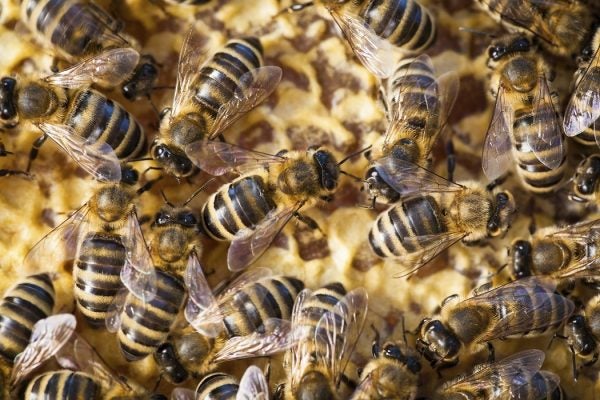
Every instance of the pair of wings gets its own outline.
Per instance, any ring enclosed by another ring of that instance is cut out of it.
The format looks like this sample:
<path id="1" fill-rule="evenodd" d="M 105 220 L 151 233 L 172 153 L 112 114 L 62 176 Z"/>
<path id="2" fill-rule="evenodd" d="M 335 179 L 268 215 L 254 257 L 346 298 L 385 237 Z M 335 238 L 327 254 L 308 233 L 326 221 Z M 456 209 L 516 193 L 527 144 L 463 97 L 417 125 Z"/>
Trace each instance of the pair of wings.
<path id="1" fill-rule="evenodd" d="M 415 112 L 421 112 L 426 109 L 426 124 L 417 134 L 416 141 L 426 146 L 425 152 L 428 155 L 435 140 L 445 125 L 456 100 L 459 89 L 459 76 L 454 72 L 447 72 L 435 78 L 433 82 L 421 79 L 418 75 L 427 75 L 434 76 L 433 64 L 429 56 L 423 54 L 413 59 L 409 64 L 406 60 L 402 60 L 398 69 L 390 78 L 387 83 L 387 87 L 382 88 L 385 109 L 388 115 L 389 123 L 384 140 L 384 148 L 388 148 L 398 142 L 401 138 L 406 126 L 410 126 L 411 121 L 414 117 Z M 393 90 L 393 86 L 399 81 L 406 83 Z"/>
<path id="2" fill-rule="evenodd" d="M 529 147 L 535 156 L 543 165 L 552 170 L 558 168 L 564 160 L 566 152 L 559 115 L 554 108 L 551 92 L 546 78 L 542 73 L 538 78 L 537 84 L 532 93 L 531 123 L 528 129 L 523 129 L 525 135 L 521 139 L 523 148 Z M 512 154 L 514 136 L 513 129 L 515 110 L 514 100 L 508 96 L 520 96 L 520 93 L 509 93 L 504 86 L 500 83 L 492 118 L 485 138 L 482 159 L 483 171 L 489 180 L 494 180 L 504 175 L 514 165 Z"/>
<path id="3" fill-rule="evenodd" d="M 437 393 L 443 399 L 461 393 L 476 393 L 481 392 L 491 394 L 490 400 L 506 399 L 511 394 L 525 393 L 535 385 L 534 374 L 542 374 L 547 377 L 547 382 L 552 383 L 545 388 L 548 395 L 558 387 L 559 377 L 547 371 L 540 371 L 546 354 L 540 350 L 532 349 L 522 351 L 497 362 L 478 366 L 472 373 L 447 383 Z M 515 399 L 530 398 L 517 396 L 509 397 Z"/>
<path id="4" fill-rule="evenodd" d="M 265 376 L 259 368 L 255 366 L 249 366 L 246 370 L 240 382 L 238 390 L 236 394 L 235 400 L 269 400 L 269 388 Z M 172 391 L 171 400 L 196 400 L 196 394 L 198 393 L 188 389 L 177 388 Z"/>
<path id="5" fill-rule="evenodd" d="M 106 388 L 117 384 L 128 390 L 132 389 L 109 368 L 89 343 L 75 333 L 76 325 L 76 318 L 71 314 L 58 314 L 41 320 L 34 325 L 30 342 L 23 352 L 17 356 L 11 373 L 11 387 L 14 388 L 29 377 L 35 371 L 49 360 L 54 357 L 60 366 L 74 371 L 85 372 L 101 381 Z"/>
<path id="6" fill-rule="evenodd" d="M 498 287 L 464 300 L 454 307 L 490 310 L 506 310 L 506 314 L 502 317 L 497 317 L 483 335 L 477 337 L 477 342 L 481 343 L 542 329 L 559 324 L 571 315 L 575 308 L 574 303 L 570 300 L 554 292 L 557 284 L 551 279 L 539 277 L 527 277 Z M 555 304 L 565 305 L 564 312 L 557 313 L 553 308 Z"/>
<path id="7" fill-rule="evenodd" d="M 294 305 L 292 316 L 292 329 L 294 338 L 294 344 L 290 350 L 291 371 L 289 376 L 292 392 L 296 390 L 304 374 L 310 371 L 315 365 L 325 368 L 335 387 L 339 384 L 345 369 L 363 328 L 368 307 L 368 296 L 365 288 L 358 288 L 349 292 L 329 311 L 325 312 L 314 326 L 312 321 L 306 321 L 306 312 L 305 307 L 310 308 L 310 303 L 314 301 L 312 291 L 306 288 L 299 294 Z"/>
<path id="8" fill-rule="evenodd" d="M 190 258 L 184 277 L 189 295 L 184 314 L 186 319 L 195 330 L 206 337 L 215 337 L 224 334 L 225 328 L 223 321 L 226 316 L 223 312 L 232 302 L 237 294 L 246 287 L 272 276 L 271 270 L 267 268 L 255 268 L 242 274 L 215 297 L 206 280 L 197 257 L 193 254 Z M 220 350 L 215 355 L 214 362 L 220 362 L 239 359 L 272 355 L 288 349 L 293 344 L 293 337 L 291 333 L 291 322 L 275 318 L 265 320 L 263 328 L 246 336 L 237 336 L 228 339 Z"/>
<path id="9" fill-rule="evenodd" d="M 42 79 L 47 83 L 54 86 L 70 89 L 80 89 L 88 87 L 94 84 L 104 87 L 114 87 L 120 84 L 132 74 L 140 59 L 139 53 L 131 48 L 127 47 L 108 50 L 93 57 L 84 60 L 67 69 Z M 84 170 L 92 175 L 95 179 L 105 181 L 119 181 L 121 176 L 120 162 L 112 147 L 108 143 L 90 144 L 78 134 L 76 127 L 64 124 L 42 122 L 37 124 L 38 128 L 54 141 L 60 147 Z"/>
<path id="10" fill-rule="evenodd" d="M 249 71 L 243 74 L 236 83 L 237 87 L 231 99 L 225 103 L 218 109 L 216 118 L 205 140 L 189 144 L 185 149 L 186 154 L 192 162 L 201 167 L 203 153 L 202 148 L 204 143 L 214 139 L 245 114 L 264 101 L 277 88 L 282 76 L 282 69 L 276 66 L 264 66 Z M 203 40 L 194 27 L 191 27 L 185 39 L 180 54 L 175 92 L 170 113 L 171 117 L 180 115 L 184 107 L 192 101 L 197 91 L 197 79 L 201 67 L 200 60 L 203 54 Z"/>
<path id="11" fill-rule="evenodd" d="M 95 224 L 90 220 L 94 217 L 87 202 L 73 214 L 45 236 L 29 251 L 24 260 L 24 271 L 28 274 L 38 273 L 42 271 L 53 272 L 65 262 L 77 259 L 80 245 L 84 238 L 94 233 Z M 147 248 L 135 211 L 132 211 L 128 216 L 124 228 L 120 231 L 122 243 L 126 250 L 126 258 L 120 273 L 121 281 L 127 289 L 143 300 L 150 300 L 156 294 L 156 275 L 152 260 Z M 56 250 L 64 247 L 64 253 Z"/>

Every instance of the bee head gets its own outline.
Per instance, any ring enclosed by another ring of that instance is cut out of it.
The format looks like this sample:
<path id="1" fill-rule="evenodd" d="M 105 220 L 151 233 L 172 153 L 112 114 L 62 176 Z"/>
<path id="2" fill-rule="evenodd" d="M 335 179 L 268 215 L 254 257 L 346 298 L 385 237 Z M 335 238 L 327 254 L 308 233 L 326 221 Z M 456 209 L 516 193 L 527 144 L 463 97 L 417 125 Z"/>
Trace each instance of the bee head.
<path id="1" fill-rule="evenodd" d="M 125 81 L 121 88 L 123 96 L 128 100 L 132 101 L 144 95 L 148 95 L 152 89 L 155 81 L 158 75 L 158 70 L 156 66 L 153 62 L 149 61 L 148 62 L 142 63 L 138 65 L 129 79 Z"/>
<path id="2" fill-rule="evenodd" d="M 319 175 L 319 181 L 322 188 L 330 192 L 334 190 L 337 186 L 340 173 L 340 168 L 332 153 L 325 150 L 319 149 L 314 152 L 313 158 L 316 164 Z"/>
<path id="3" fill-rule="evenodd" d="M 578 330 L 586 328 L 586 321 L 584 316 L 579 314 L 573 314 L 567 321 L 567 325 L 573 328 L 574 329 L 578 329 Z"/>
<path id="4" fill-rule="evenodd" d="M 173 345 L 168 342 L 161 344 L 154 354 L 155 361 L 159 367 L 166 375 L 171 383 L 178 384 L 184 382 L 189 376 L 187 370 L 183 367 L 179 361 Z"/>
<path id="5" fill-rule="evenodd" d="M 592 195 L 595 191 L 600 177 L 600 157 L 592 156 L 585 159 L 577 168 L 574 180 L 575 182 L 575 191 L 579 194 L 586 196 Z"/>
<path id="6" fill-rule="evenodd" d="M 375 166 L 371 166 L 367 171 L 365 178 L 368 192 L 371 197 L 382 198 L 388 203 L 394 203 L 400 199 L 400 194 L 391 187 L 385 180 L 380 173 L 378 168 Z"/>
<path id="7" fill-rule="evenodd" d="M 17 116 L 17 110 L 14 102 L 15 98 L 16 79 L 5 77 L 0 80 L 0 118 L 5 121 L 9 121 L 14 120 Z"/>
<path id="8" fill-rule="evenodd" d="M 454 334 L 449 330 L 438 320 L 424 319 L 421 323 L 419 329 L 419 336 L 417 342 L 417 350 L 430 362 L 432 366 L 443 365 L 451 366 L 458 362 L 458 354 L 461 346 L 460 342 Z"/>
<path id="9" fill-rule="evenodd" d="M 529 241 L 522 240 L 518 240 L 513 243 L 511 250 L 512 258 L 512 274 L 515 279 L 519 279 L 533 275 L 532 274 L 531 267 L 533 262 L 532 257 L 532 247 Z"/>
<path id="10" fill-rule="evenodd" d="M 498 61 L 508 55 L 518 53 L 526 53 L 530 51 L 532 47 L 532 43 L 527 37 L 519 35 L 509 35 L 494 41 L 488 49 L 488 57 L 494 61 Z"/>
<path id="11" fill-rule="evenodd" d="M 131 167 L 127 165 L 123 165 L 121 168 L 121 182 L 123 183 L 131 186 L 136 184 L 137 183 L 139 179 L 139 175 L 137 171 Z"/>
<path id="12" fill-rule="evenodd" d="M 419 373 L 421 369 L 420 361 L 415 357 L 411 355 L 405 354 L 402 350 L 397 344 L 389 343 L 384 346 L 383 352 L 383 356 L 390 359 L 396 360 L 405 365 L 409 370 L 415 374 Z"/>
<path id="13" fill-rule="evenodd" d="M 332 400 L 336 398 L 334 394 L 332 386 L 327 377 L 320 372 L 314 370 L 304 374 L 299 384 L 294 398 L 300 400 Z"/>
<path id="14" fill-rule="evenodd" d="M 505 234 L 510 227 L 514 214 L 516 211 L 516 205 L 513 197 L 511 193 L 507 191 L 500 191 L 495 196 L 492 212 L 487 224 L 487 229 L 488 235 L 493 237 Z"/>
<path id="15" fill-rule="evenodd" d="M 196 171 L 196 168 L 183 152 L 176 151 L 158 138 L 152 143 L 150 151 L 152 158 L 160 164 L 171 174 L 178 178 L 182 178 L 190 176 Z"/>

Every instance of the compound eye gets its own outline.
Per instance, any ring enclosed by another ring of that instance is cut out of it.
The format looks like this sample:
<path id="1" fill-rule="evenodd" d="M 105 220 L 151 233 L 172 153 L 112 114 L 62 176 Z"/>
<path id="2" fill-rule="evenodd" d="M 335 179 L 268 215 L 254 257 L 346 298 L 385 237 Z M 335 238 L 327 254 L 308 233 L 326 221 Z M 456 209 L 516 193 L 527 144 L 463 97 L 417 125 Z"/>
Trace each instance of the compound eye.
<path id="1" fill-rule="evenodd" d="M 502 208 L 508 203 L 509 199 L 508 195 L 506 193 L 502 192 L 496 195 L 496 198 L 497 204 L 499 208 Z"/>
<path id="2" fill-rule="evenodd" d="M 528 39 L 526 38 L 521 38 L 512 43 L 512 50 L 516 52 L 526 52 L 530 50 L 530 43 Z"/>
<path id="3" fill-rule="evenodd" d="M 496 61 L 503 57 L 504 56 L 506 52 L 506 48 L 503 46 L 498 45 L 500 46 L 494 46 L 490 48 L 488 53 L 489 57 Z"/>
<path id="4" fill-rule="evenodd" d="M 385 357 L 394 359 L 399 360 L 403 360 L 404 356 L 398 346 L 392 345 L 386 345 L 384 349 L 384 353 Z"/>
<path id="5" fill-rule="evenodd" d="M 197 224 L 197 220 L 195 216 L 194 215 L 190 213 L 185 213 L 181 218 L 181 223 L 186 226 L 194 226 Z"/>
<path id="6" fill-rule="evenodd" d="M 169 215 L 163 212 L 159 212 L 156 217 L 155 221 L 157 225 L 162 225 L 166 224 L 169 220 L 170 219 Z"/>

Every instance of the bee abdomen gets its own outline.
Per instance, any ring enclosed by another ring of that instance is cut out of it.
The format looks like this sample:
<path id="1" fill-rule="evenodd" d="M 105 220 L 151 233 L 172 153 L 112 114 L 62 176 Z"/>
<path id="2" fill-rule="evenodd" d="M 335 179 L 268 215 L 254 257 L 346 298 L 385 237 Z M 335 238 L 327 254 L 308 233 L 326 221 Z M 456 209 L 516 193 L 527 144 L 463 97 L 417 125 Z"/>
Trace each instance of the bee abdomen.
<path id="1" fill-rule="evenodd" d="M 248 176 L 233 182 L 224 189 L 218 191 L 209 197 L 202 209 L 202 220 L 204 229 L 214 240 L 226 240 L 231 241 L 240 230 L 247 228 L 252 229 L 263 220 L 268 213 L 277 207 L 267 192 L 264 181 L 260 176 Z"/>
<path id="2" fill-rule="evenodd" d="M 57 399 L 66 400 L 92 400 L 100 398 L 101 388 L 99 384 L 95 382 L 93 378 L 85 373 L 63 370 L 61 371 L 47 372 L 31 380 L 26 389 L 24 399 L 27 400 L 53 400 Z"/>
<path id="3" fill-rule="evenodd" d="M 98 92 L 91 90 L 85 90 L 78 93 L 73 100 L 74 105 L 72 110 L 65 120 L 65 124 L 69 125 L 81 136 L 86 140 L 87 144 L 106 143 L 114 150 L 116 155 L 120 160 L 125 161 L 142 155 L 146 147 L 145 137 L 142 128 L 132 115 L 128 112 L 118 103 L 107 98 Z"/>
<path id="4" fill-rule="evenodd" d="M 304 318 L 305 324 L 314 328 L 321 318 L 324 313 L 333 310 L 336 304 L 340 302 L 347 292 L 341 283 L 331 283 L 313 292 L 311 296 L 306 300 L 301 312 Z"/>
<path id="5" fill-rule="evenodd" d="M 228 374 L 217 372 L 206 376 L 199 384 L 196 390 L 196 400 L 235 400 L 239 387 L 237 380 Z"/>
<path id="6" fill-rule="evenodd" d="M 157 291 L 153 299 L 145 303 L 130 293 L 127 297 L 118 334 L 121 349 L 125 357 L 131 361 L 142 359 L 156 350 L 160 344 L 166 341 L 171 326 L 184 302 L 186 293 L 183 282 L 178 278 L 162 271 L 157 271 L 156 281 Z"/>
<path id="7" fill-rule="evenodd" d="M 75 296 L 81 313 L 92 326 L 102 327 L 107 316 L 108 308 L 122 286 L 120 277 L 120 273 L 126 258 L 126 250 L 119 236 L 99 233 L 90 233 L 81 243 L 78 259 L 75 263 L 74 273 L 75 283 Z"/>
<path id="8" fill-rule="evenodd" d="M 48 274 L 36 274 L 28 277 L 7 292 L 0 303 L 0 356 L 11 364 L 18 353 L 23 351 L 27 345 L 31 336 L 32 329 L 36 322 L 51 315 L 54 305 L 55 292 L 53 284 Z"/>

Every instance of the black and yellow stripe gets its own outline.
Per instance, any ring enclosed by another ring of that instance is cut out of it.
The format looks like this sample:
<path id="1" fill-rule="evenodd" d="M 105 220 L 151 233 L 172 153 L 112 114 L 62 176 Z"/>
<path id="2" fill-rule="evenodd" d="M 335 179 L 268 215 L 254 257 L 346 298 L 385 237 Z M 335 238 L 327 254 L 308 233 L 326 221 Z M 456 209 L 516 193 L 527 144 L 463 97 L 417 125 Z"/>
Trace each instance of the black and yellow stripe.
<path id="1" fill-rule="evenodd" d="M 55 298 L 55 293 L 53 284 L 49 274 L 39 274 L 29 276 L 10 289 L 4 296 L 0 305 L 0 357 L 12 364 L 16 355 L 23 351 L 29 342 L 32 333 L 32 329 L 36 322 L 47 317 L 52 314 Z"/>
<path id="2" fill-rule="evenodd" d="M 213 373 L 203 378 L 198 385 L 196 391 L 196 400 L 235 400 L 239 387 L 238 381 L 232 376 L 221 372 Z"/>
<path id="3" fill-rule="evenodd" d="M 344 287 L 341 283 L 337 282 L 328 284 L 321 288 L 314 291 L 305 301 L 300 311 L 301 315 L 300 321 L 301 325 L 301 341 L 308 341 L 317 344 L 314 340 L 318 322 L 325 313 L 333 311 L 336 305 L 347 295 Z M 322 349 L 314 347 L 313 351 L 315 354 L 327 352 L 327 349 Z"/>
<path id="4" fill-rule="evenodd" d="M 512 385 L 510 389 L 510 394 L 508 398 L 514 399 L 531 400 L 566 400 L 566 396 L 560 384 L 556 387 L 556 377 L 552 378 L 547 371 L 541 371 L 534 373 L 524 371 L 513 379 L 513 382 L 522 382 L 525 384 L 517 385 Z"/>
<path id="5" fill-rule="evenodd" d="M 211 195 L 205 203 L 202 209 L 202 223 L 205 232 L 215 240 L 231 241 L 240 230 L 247 228 L 253 228 L 264 220 L 265 216 L 276 207 L 264 181 L 260 176 L 252 175 L 238 178 L 228 185 L 224 185 L 221 189 Z"/>
<path id="6" fill-rule="evenodd" d="M 57 399 L 68 400 L 92 400 L 101 399 L 101 387 L 91 376 L 84 373 L 65 370 L 48 372 L 38 376 L 29 382 L 23 399 L 28 400 L 53 400 Z"/>

